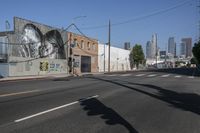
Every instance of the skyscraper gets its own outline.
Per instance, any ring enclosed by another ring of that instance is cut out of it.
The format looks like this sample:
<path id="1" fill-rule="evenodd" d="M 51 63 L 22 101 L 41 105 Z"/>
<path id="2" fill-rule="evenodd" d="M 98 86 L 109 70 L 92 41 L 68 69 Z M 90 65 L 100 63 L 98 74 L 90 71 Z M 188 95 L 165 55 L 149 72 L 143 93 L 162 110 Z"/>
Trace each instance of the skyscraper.
<path id="1" fill-rule="evenodd" d="M 168 42 L 168 53 L 175 57 L 176 55 L 176 45 L 174 37 L 169 37 Z"/>
<path id="2" fill-rule="evenodd" d="M 130 50 L 131 49 L 130 46 L 130 42 L 125 42 L 124 45 L 124 49 L 126 50 Z"/>
<path id="3" fill-rule="evenodd" d="M 146 57 L 151 59 L 155 59 L 156 57 L 157 42 L 157 34 L 153 34 L 152 36 L 152 40 L 147 42 L 146 47 Z"/>
<path id="4" fill-rule="evenodd" d="M 152 44 L 151 48 L 151 52 L 152 58 L 156 58 L 156 53 L 157 55 L 156 51 L 157 53 L 157 34 L 153 34 L 152 37 L 152 39 L 151 46 Z"/>
<path id="5" fill-rule="evenodd" d="M 146 45 L 146 58 L 151 58 L 151 41 L 148 41 Z"/>
<path id="6" fill-rule="evenodd" d="M 184 58 L 186 57 L 186 43 L 184 42 L 183 41 L 180 45 L 180 56 Z"/>
<path id="7" fill-rule="evenodd" d="M 185 43 L 186 49 L 186 59 L 188 57 L 192 57 L 192 38 L 182 38 L 181 42 L 182 40 L 182 43 Z"/>

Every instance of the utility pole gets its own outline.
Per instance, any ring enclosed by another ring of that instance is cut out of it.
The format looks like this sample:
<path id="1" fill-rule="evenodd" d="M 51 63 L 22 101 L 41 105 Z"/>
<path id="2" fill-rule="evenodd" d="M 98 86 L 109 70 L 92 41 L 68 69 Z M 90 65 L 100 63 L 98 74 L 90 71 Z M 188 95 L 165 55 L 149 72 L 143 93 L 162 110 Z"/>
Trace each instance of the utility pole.
<path id="1" fill-rule="evenodd" d="M 6 48 L 6 58 L 8 64 L 9 62 L 10 51 L 11 45 L 8 43 L 10 43 L 8 35 L 8 31 L 10 30 L 10 24 L 8 20 L 6 20 L 5 25 L 6 30 L 6 34 L 7 40 L 5 41 L 9 44 L 5 44 Z"/>
<path id="2" fill-rule="evenodd" d="M 73 61 L 73 52 L 71 44 L 72 46 L 72 33 L 70 33 L 69 42 L 69 47 L 70 59 L 69 63 L 71 64 L 69 64 L 70 68 L 70 73 L 74 74 Z"/>
<path id="3" fill-rule="evenodd" d="M 156 50 L 156 68 L 158 68 L 157 61 L 158 63 L 157 55 L 158 57 L 158 52 L 157 39 L 157 33 L 153 35 L 155 35 Z"/>
<path id="4" fill-rule="evenodd" d="M 198 17 L 198 28 L 199 32 L 198 30 L 199 33 L 197 42 L 200 41 L 200 18 L 199 20 L 200 14 L 200 0 L 198 0 L 198 4 L 197 9 L 198 7 L 198 14 L 199 12 Z"/>
<path id="5" fill-rule="evenodd" d="M 104 42 L 104 73 L 105 71 L 105 46 L 106 44 Z"/>
<path id="6" fill-rule="evenodd" d="M 111 32 L 111 28 L 110 19 L 109 22 L 109 27 L 108 40 L 108 72 L 110 72 L 110 46 L 111 34 L 110 36 Z"/>

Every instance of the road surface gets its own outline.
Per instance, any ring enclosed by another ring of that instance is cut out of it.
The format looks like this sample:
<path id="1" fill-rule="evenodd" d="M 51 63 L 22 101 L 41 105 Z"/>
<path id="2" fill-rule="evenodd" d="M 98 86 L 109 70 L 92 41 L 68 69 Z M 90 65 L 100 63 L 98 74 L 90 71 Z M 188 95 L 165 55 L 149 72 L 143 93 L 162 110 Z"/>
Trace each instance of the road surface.
<path id="1" fill-rule="evenodd" d="M 130 73 L 93 75 L 79 78 L 65 78 L 49 79 L 26 81 L 0 82 L 0 132 L 3 133 L 200 133 L 200 78 L 187 75 L 182 75 L 170 73 L 157 72 L 153 72 L 136 72 Z"/>

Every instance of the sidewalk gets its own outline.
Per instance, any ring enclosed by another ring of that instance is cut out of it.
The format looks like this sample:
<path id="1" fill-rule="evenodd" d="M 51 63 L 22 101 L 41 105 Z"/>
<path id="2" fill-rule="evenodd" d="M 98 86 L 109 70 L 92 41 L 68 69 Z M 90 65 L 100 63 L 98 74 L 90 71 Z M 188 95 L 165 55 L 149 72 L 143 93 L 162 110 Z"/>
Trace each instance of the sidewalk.
<path id="1" fill-rule="evenodd" d="M 73 75 L 67 74 L 52 74 L 50 75 L 38 75 L 26 76 L 22 76 L 10 77 L 0 78 L 0 82 L 13 81 L 29 80 L 46 79 L 50 79 L 59 78 L 69 77 Z"/>
<path id="2" fill-rule="evenodd" d="M 10 77 L 0 78 L 0 82 L 14 81 L 29 80 L 49 79 L 63 78 L 68 77 L 81 77 L 94 75 L 103 74 L 105 73 L 96 72 L 98 73 L 82 73 L 77 75 L 67 74 L 59 74 L 43 75 L 38 75 L 26 76 L 22 76 Z"/>

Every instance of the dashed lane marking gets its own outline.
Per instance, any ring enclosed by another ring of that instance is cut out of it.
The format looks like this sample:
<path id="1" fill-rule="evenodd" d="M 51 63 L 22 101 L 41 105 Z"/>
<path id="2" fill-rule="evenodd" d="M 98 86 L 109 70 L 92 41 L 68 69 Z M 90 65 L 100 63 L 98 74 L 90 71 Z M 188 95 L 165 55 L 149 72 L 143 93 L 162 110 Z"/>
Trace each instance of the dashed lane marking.
<path id="1" fill-rule="evenodd" d="M 34 117 L 36 117 L 44 114 L 49 113 L 53 111 L 55 111 L 69 106 L 82 102 L 90 99 L 99 97 L 99 95 L 96 95 L 92 96 L 78 100 L 74 102 L 73 102 L 60 106 L 50 109 L 49 109 L 45 111 L 40 112 L 29 116 L 23 117 L 25 118 L 18 119 L 14 121 L 15 123 L 20 122 L 25 120 L 30 119 Z"/>
<path id="2" fill-rule="evenodd" d="M 19 95 L 26 94 L 35 92 L 39 92 L 41 90 L 33 90 L 29 91 L 26 91 L 13 93 L 5 94 L 0 95 L 0 98 L 5 97 Z"/>

